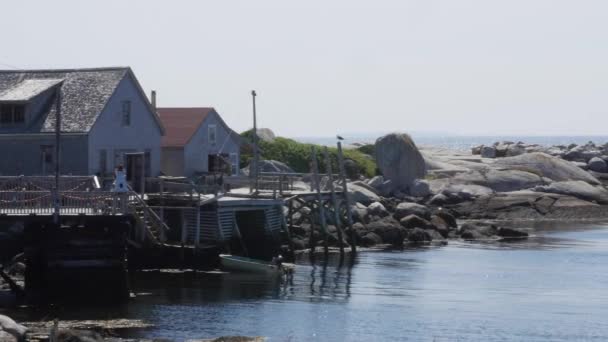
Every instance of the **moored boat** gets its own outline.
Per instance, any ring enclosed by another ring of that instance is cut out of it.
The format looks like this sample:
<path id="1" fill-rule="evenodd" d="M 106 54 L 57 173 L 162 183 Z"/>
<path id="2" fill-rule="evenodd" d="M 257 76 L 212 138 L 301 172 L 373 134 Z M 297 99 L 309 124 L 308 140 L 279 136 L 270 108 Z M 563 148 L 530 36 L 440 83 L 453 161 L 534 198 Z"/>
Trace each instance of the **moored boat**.
<path id="1" fill-rule="evenodd" d="M 290 263 L 284 263 L 276 264 L 269 262 L 245 257 L 226 254 L 220 254 L 220 258 L 222 267 L 228 270 L 243 272 L 275 274 L 292 273 L 295 268 L 295 265 Z"/>

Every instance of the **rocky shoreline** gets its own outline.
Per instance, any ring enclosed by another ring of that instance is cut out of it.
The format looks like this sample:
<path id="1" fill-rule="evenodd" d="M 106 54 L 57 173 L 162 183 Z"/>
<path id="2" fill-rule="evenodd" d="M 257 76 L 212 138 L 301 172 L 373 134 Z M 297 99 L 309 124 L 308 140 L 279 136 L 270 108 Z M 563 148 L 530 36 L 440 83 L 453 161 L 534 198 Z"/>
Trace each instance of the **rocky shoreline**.
<path id="1" fill-rule="evenodd" d="M 563 220 L 574 221 L 608 221 L 608 144 L 598 145 L 591 142 L 584 145 L 568 145 L 546 146 L 505 141 L 488 146 L 474 146 L 470 153 L 434 148 L 418 148 L 407 134 L 390 134 L 378 139 L 375 145 L 375 159 L 383 176 L 377 176 L 370 179 L 362 177 L 348 184 L 357 245 L 366 247 L 385 244 L 396 246 L 435 244 L 445 244 L 449 239 L 495 241 L 527 238 L 528 232 L 516 228 L 519 222 Z M 310 247 L 312 238 L 317 246 L 323 245 L 323 234 L 317 229 L 311 234 L 311 222 L 318 227 L 318 220 L 310 207 L 299 207 L 296 215 L 292 241 L 296 249 L 304 250 Z M 335 225 L 328 214 L 327 219 L 330 246 L 340 246 Z M 347 227 L 344 245 L 350 244 L 350 232 Z"/>

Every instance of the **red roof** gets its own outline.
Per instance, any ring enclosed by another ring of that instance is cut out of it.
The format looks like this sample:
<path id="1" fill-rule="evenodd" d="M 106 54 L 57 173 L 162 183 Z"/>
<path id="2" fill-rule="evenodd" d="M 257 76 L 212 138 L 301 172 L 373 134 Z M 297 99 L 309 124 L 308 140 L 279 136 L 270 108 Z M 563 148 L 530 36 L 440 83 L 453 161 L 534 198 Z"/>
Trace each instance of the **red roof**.
<path id="1" fill-rule="evenodd" d="M 211 108 L 198 107 L 200 108 L 157 108 L 157 112 L 165 129 L 165 134 L 162 138 L 161 147 L 184 147 L 196 132 L 205 119 L 215 109 Z"/>

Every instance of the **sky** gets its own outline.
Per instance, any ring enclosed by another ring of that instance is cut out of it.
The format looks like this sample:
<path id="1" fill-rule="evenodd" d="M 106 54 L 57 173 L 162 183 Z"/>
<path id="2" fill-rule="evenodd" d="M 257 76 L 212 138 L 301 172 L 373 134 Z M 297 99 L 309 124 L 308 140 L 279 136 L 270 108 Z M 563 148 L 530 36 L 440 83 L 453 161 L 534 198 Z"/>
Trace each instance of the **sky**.
<path id="1" fill-rule="evenodd" d="M 578 135 L 607 134 L 608 127 L 608 1 L 602 0 L 394 0 L 316 0 L 298 1 L 276 0 L 249 0 L 213 1 L 99 0 L 4 1 L 0 1 L 0 38 L 0 69 L 20 69 L 130 66 L 147 93 L 156 89 L 158 106 L 177 107 L 214 106 L 229 125 L 239 132 L 252 126 L 250 90 L 257 90 L 258 124 L 284 136 L 331 136 L 335 134 L 399 131 L 459 135 Z"/>

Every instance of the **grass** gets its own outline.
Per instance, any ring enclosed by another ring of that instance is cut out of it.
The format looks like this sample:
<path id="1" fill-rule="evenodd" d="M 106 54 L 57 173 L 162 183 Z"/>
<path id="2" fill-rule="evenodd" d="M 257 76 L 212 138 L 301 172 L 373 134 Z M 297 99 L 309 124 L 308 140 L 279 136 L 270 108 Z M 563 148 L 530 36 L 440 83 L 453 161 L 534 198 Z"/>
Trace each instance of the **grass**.
<path id="1" fill-rule="evenodd" d="M 310 172 L 311 150 L 312 145 L 316 147 L 316 157 L 320 172 L 326 172 L 325 161 L 323 154 L 324 146 L 316 145 L 305 143 L 301 143 L 289 138 L 277 137 L 271 142 L 263 141 L 259 141 L 259 144 L 262 158 L 268 160 L 276 160 L 285 163 L 297 172 L 303 173 Z M 361 173 L 370 178 L 376 174 L 376 164 L 373 157 L 356 149 L 343 149 L 344 158 L 354 161 Z M 241 167 L 248 165 L 253 157 L 253 150 L 249 144 L 244 144 L 241 151 Z M 329 147 L 328 150 L 331 162 L 332 172 L 338 172 L 338 156 L 336 147 Z M 241 133 L 244 141 L 251 142 L 253 135 L 251 130 Z"/>

